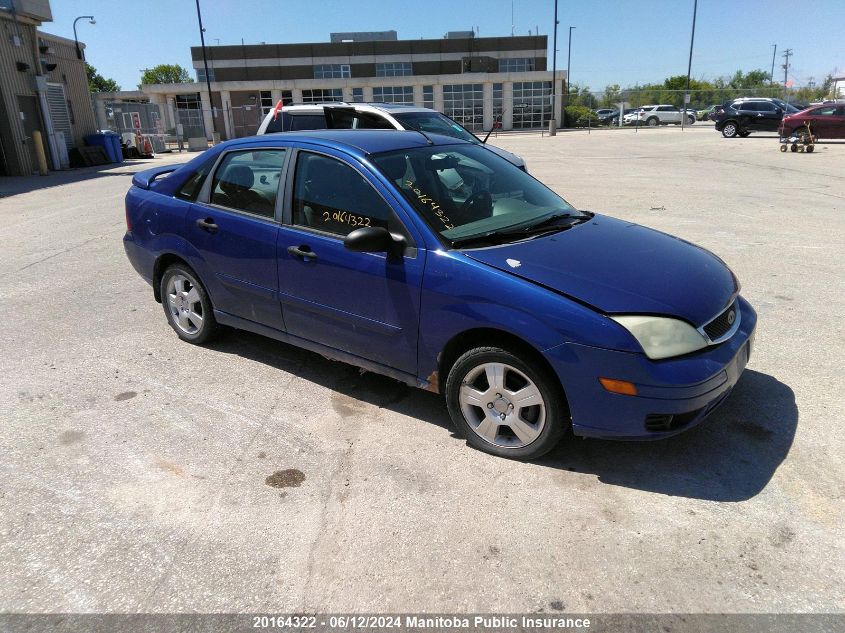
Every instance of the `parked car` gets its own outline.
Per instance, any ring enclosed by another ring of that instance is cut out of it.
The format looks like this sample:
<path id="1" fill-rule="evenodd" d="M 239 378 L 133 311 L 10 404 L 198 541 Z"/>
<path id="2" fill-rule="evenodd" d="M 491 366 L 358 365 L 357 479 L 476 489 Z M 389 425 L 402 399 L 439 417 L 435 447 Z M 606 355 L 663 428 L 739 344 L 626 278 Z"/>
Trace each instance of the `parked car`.
<path id="1" fill-rule="evenodd" d="M 818 138 L 833 139 L 845 138 L 845 103 L 831 103 L 818 106 L 814 106 L 786 116 L 782 120 L 778 131 L 781 137 L 788 137 L 792 135 L 800 136 L 810 134 Z"/>
<path id="2" fill-rule="evenodd" d="M 445 396 L 450 419 L 473 447 L 502 456 L 533 459 L 547 452 L 571 429 L 576 435 L 657 440 L 700 423 L 732 391 L 750 355 L 757 314 L 739 292 L 739 283 L 723 261 L 705 249 L 649 228 L 575 208 L 531 176 L 476 143 L 445 136 L 412 132 L 329 130 L 320 132 L 276 134 L 223 142 L 183 166 L 162 166 L 136 174 L 126 197 L 125 251 L 134 268 L 150 285 L 177 337 L 189 343 L 205 344 L 225 325 L 275 338 Z"/>
<path id="3" fill-rule="evenodd" d="M 711 115 L 720 104 L 713 104 L 706 108 L 696 111 L 696 117 L 698 121 L 702 121 L 709 120 Z"/>
<path id="4" fill-rule="evenodd" d="M 377 129 L 416 130 L 449 136 L 482 145 L 522 169 L 528 171 L 523 157 L 486 143 L 488 135 L 483 141 L 454 120 L 432 109 L 400 104 L 328 102 L 319 104 L 299 104 L 282 107 L 279 112 L 271 111 L 265 116 L 257 132 L 258 135 L 275 132 L 326 129 Z"/>
<path id="5" fill-rule="evenodd" d="M 680 125 L 682 121 L 682 113 L 675 105 L 647 105 L 640 108 L 634 113 L 623 117 L 623 123 L 629 125 L 633 125 L 637 124 L 651 127 L 655 127 L 659 125 L 674 124 Z M 695 123 L 695 114 L 690 110 L 686 110 L 686 124 L 691 125 Z"/>
<path id="6" fill-rule="evenodd" d="M 714 110 L 715 129 L 727 138 L 746 137 L 754 131 L 777 132 L 780 126 L 781 119 L 787 114 L 798 112 L 796 108 L 778 99 L 768 98 L 738 98 Z"/>
<path id="7" fill-rule="evenodd" d="M 595 114 L 597 115 L 599 123 L 605 125 L 610 124 L 613 120 L 618 118 L 619 113 L 618 109 L 607 108 L 595 110 Z"/>

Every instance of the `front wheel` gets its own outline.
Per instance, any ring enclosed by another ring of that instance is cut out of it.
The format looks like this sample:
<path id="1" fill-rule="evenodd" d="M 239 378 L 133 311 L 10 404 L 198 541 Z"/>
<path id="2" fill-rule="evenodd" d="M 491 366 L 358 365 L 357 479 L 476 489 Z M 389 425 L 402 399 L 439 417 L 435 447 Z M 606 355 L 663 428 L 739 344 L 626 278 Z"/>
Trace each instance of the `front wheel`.
<path id="1" fill-rule="evenodd" d="M 733 122 L 729 122 L 724 125 L 722 129 L 722 133 L 723 137 L 728 138 L 734 138 L 738 135 L 739 131 L 737 125 Z"/>
<path id="2" fill-rule="evenodd" d="M 688 123 L 689 125 L 693 125 L 696 121 L 696 118 L 691 116 L 689 117 L 688 118 Z"/>
<path id="3" fill-rule="evenodd" d="M 218 327 L 210 300 L 204 288 L 191 269 L 183 265 L 173 265 L 166 270 L 161 279 L 160 292 L 163 306 L 168 322 L 181 339 L 194 344 L 202 344 L 211 340 L 218 332 Z"/>
<path id="4" fill-rule="evenodd" d="M 659 119 L 655 117 L 652 117 L 647 120 L 647 125 L 650 127 L 655 127 L 659 125 Z"/>
<path id="5" fill-rule="evenodd" d="M 457 360 L 448 375 L 446 386 L 447 407 L 457 431 L 471 446 L 495 455 L 519 459 L 535 459 L 546 453 L 556 445 L 570 426 L 569 413 L 562 390 L 555 377 L 535 362 L 526 362 L 509 351 L 492 347 L 469 350 Z"/>

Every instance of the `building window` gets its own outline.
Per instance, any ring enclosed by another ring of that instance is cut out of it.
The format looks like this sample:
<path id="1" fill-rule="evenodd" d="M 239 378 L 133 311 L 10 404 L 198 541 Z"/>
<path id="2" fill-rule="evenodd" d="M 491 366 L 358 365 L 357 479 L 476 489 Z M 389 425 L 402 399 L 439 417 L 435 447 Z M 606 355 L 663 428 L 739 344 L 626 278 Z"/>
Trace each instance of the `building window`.
<path id="1" fill-rule="evenodd" d="M 413 105 L 413 86 L 389 86 L 385 87 L 373 87 L 373 100 L 377 102 L 392 103 L 409 104 Z"/>
<path id="2" fill-rule="evenodd" d="M 352 88 L 352 98 L 353 102 L 360 103 L 364 102 L 363 92 L 363 88 Z"/>
<path id="3" fill-rule="evenodd" d="M 551 82 L 514 82 L 513 87 L 513 129 L 520 129 L 541 128 L 546 127 L 551 117 L 550 99 L 551 95 Z"/>
<path id="4" fill-rule="evenodd" d="M 351 72 L 350 65 L 346 64 L 322 64 L 314 66 L 314 78 L 317 79 L 340 78 L 351 78 Z"/>
<path id="5" fill-rule="evenodd" d="M 338 88 L 333 89 L 325 89 L 303 90 L 302 93 L 304 103 L 311 103 L 333 101 L 343 101 L 342 89 Z"/>
<path id="6" fill-rule="evenodd" d="M 204 68 L 196 68 L 197 81 L 202 83 L 206 82 L 206 74 Z M 213 82 L 215 79 L 214 68 L 208 68 L 208 80 Z"/>
<path id="7" fill-rule="evenodd" d="M 444 102 L 443 113 L 470 130 L 483 130 L 483 84 L 477 84 L 443 85 L 443 96 Z"/>
<path id="8" fill-rule="evenodd" d="M 282 90 L 282 102 L 283 106 L 287 106 L 293 104 L 292 91 L 290 90 Z"/>
<path id="9" fill-rule="evenodd" d="M 423 107 L 427 108 L 434 109 L 434 99 L 433 86 L 429 85 L 424 85 L 422 90 L 423 94 Z"/>
<path id="10" fill-rule="evenodd" d="M 412 65 L 411 62 L 389 62 L 385 63 L 376 63 L 376 77 L 409 76 L 413 75 Z"/>
<path id="11" fill-rule="evenodd" d="M 272 99 L 272 95 L 271 91 L 260 91 L 261 110 L 263 115 L 267 114 L 272 110 L 274 105 Z"/>
<path id="12" fill-rule="evenodd" d="M 511 59 L 499 59 L 498 64 L 498 68 L 499 72 L 526 72 L 535 70 L 535 62 L 534 58 L 513 58 Z"/>

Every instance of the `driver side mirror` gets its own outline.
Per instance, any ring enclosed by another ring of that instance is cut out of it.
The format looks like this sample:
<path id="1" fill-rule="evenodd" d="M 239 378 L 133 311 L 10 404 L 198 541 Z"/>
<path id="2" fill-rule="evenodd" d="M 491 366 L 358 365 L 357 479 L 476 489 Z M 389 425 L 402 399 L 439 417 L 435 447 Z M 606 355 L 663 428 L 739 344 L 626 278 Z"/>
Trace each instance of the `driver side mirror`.
<path id="1" fill-rule="evenodd" d="M 400 256 L 404 251 L 406 244 L 405 237 L 391 234 L 388 230 L 382 227 L 371 227 L 359 228 L 349 233 L 344 239 L 345 248 L 357 252 L 386 253 L 390 256 Z"/>

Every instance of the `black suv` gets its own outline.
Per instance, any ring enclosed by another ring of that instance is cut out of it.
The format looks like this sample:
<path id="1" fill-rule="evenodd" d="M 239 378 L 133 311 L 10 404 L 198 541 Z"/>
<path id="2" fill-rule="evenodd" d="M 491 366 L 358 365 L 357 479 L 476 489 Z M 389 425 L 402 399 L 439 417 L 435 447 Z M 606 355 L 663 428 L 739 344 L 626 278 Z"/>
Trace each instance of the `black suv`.
<path id="1" fill-rule="evenodd" d="M 746 137 L 753 131 L 777 132 L 784 116 L 798 111 L 795 107 L 778 99 L 768 98 L 738 98 L 715 109 L 712 118 L 716 122 L 715 129 L 722 132 L 725 138 Z"/>

